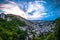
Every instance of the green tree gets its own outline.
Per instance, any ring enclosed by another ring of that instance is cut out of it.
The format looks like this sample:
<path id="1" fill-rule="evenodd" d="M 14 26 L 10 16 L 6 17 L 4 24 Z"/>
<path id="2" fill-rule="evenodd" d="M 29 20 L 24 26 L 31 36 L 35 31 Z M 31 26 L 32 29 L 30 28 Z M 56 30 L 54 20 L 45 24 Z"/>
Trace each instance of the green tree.
<path id="1" fill-rule="evenodd" d="M 56 31 L 55 32 L 56 40 L 60 40 L 60 18 L 58 18 L 55 20 L 56 24 L 56 30 L 55 28 Z"/>
<path id="2" fill-rule="evenodd" d="M 27 25 L 25 23 L 15 18 L 14 19 L 11 17 L 12 20 L 11 21 L 7 21 L 0 18 L 0 40 L 18 40 L 18 34 L 20 34 L 20 39 L 23 40 L 25 39 L 26 35 L 26 31 L 18 30 L 20 31 L 17 30 L 18 26 L 20 26 Z"/>

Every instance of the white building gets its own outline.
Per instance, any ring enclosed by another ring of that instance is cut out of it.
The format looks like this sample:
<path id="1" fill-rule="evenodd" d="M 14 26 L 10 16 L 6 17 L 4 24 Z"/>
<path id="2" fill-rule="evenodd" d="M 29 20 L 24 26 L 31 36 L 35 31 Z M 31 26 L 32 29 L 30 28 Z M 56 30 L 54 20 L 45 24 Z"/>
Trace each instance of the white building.
<path id="1" fill-rule="evenodd" d="M 5 19 L 5 15 L 6 14 L 2 13 L 0 14 L 0 18 Z"/>

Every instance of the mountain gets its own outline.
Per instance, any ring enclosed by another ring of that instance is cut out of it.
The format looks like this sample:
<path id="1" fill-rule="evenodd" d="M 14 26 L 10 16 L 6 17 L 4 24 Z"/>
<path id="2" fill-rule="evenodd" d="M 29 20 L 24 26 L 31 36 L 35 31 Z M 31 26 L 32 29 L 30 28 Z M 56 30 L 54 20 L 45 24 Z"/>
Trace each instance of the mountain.
<path id="1" fill-rule="evenodd" d="M 27 31 L 26 30 L 29 30 L 31 27 L 33 27 L 33 25 L 31 21 L 25 19 L 17 15 L 13 15 L 13 14 L 4 14 L 4 13 L 2 13 L 0 14 L 0 40 L 25 40 L 27 35 Z M 25 28 L 26 30 L 24 30 Z M 28 28 L 30 28 L 28 29 Z M 27 27 L 27 28 L 26 28 Z M 23 30 L 22 30 L 23 29 Z"/>
<path id="2" fill-rule="evenodd" d="M 25 22 L 21 21 L 18 19 L 17 19 L 15 15 L 10 14 L 6 15 L 5 13 L 3 16 L 1 13 L 0 17 L 2 15 L 2 18 L 0 18 L 0 40 L 20 40 L 18 39 L 24 40 L 25 39 L 27 34 L 26 31 L 20 30 L 19 26 L 20 27 L 26 26 Z M 4 16 L 4 20 L 3 18 Z M 9 21 L 8 22 L 8 20 L 9 20 Z"/>
<path id="3" fill-rule="evenodd" d="M 27 20 L 23 18 L 20 16 L 11 14 L 7 14 L 1 13 L 0 16 L 0 40 L 30 40 L 28 39 L 33 40 L 50 40 L 48 39 L 53 40 L 55 40 L 55 35 L 60 35 L 56 33 L 58 32 L 55 33 L 55 30 L 59 31 L 57 30 L 59 29 L 54 29 L 59 26 L 60 22 L 60 18 L 59 20 L 57 19 L 54 21 L 40 21 L 32 22 L 29 20 Z M 57 26 L 56 24 L 57 22 Z M 38 24 L 38 22 L 39 22 L 39 23 Z M 35 23 L 37 24 L 34 24 Z M 56 27 L 55 28 L 55 26 L 56 26 Z"/>
<path id="4" fill-rule="evenodd" d="M 20 16 L 11 14 L 6 14 L 11 17 L 12 16 L 13 16 L 19 20 L 26 23 L 26 25 L 31 26 L 32 26 L 33 22 L 29 21 L 31 20 L 26 20 L 26 19 Z"/>

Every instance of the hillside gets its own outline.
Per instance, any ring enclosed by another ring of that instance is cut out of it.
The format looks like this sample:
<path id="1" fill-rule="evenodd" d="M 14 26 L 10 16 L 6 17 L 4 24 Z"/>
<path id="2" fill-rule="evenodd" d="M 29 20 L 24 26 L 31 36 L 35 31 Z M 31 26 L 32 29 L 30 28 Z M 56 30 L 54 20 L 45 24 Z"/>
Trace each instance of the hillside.
<path id="1" fill-rule="evenodd" d="M 59 18 L 54 21 L 50 21 L 38 22 L 39 23 L 34 22 L 34 23 L 19 16 L 10 14 L 8 14 L 4 16 L 4 14 L 0 19 L 0 40 L 55 40 L 60 36 L 55 36 L 60 34 L 59 33 L 58 31 L 60 30 L 59 28 L 60 28 L 59 26 L 60 26 L 59 23 L 60 25 L 60 19 Z"/>
<path id="2" fill-rule="evenodd" d="M 25 19 L 26 18 L 24 18 L 20 16 L 11 14 L 6 14 L 11 17 L 13 16 L 19 20 L 23 22 L 25 22 L 25 24 L 29 26 L 33 26 L 33 22 L 30 21 Z"/>
<path id="3" fill-rule="evenodd" d="M 55 35 L 56 39 L 56 40 L 60 40 L 60 18 L 58 18 L 55 20 L 56 23 L 55 33 L 56 37 Z"/>
<path id="4" fill-rule="evenodd" d="M 23 22 L 18 19 L 14 16 L 6 16 L 6 18 L 4 19 L 0 18 L 0 40 L 20 40 L 18 39 L 24 40 L 26 36 L 27 32 L 26 34 L 26 31 L 20 30 L 18 26 L 26 26 L 25 22 Z M 5 20 L 9 17 L 11 20 L 12 21 L 9 21 Z M 19 35 L 19 36 L 18 37 L 18 35 Z"/>

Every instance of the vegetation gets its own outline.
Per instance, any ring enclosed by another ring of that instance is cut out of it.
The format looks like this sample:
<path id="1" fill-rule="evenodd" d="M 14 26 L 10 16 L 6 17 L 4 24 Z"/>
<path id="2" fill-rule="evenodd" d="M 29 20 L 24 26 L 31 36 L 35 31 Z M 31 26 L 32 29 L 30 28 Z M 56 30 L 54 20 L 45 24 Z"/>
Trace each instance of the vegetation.
<path id="1" fill-rule="evenodd" d="M 27 25 L 25 23 L 15 18 L 14 17 L 11 21 L 7 21 L 0 18 L 0 40 L 16 40 L 21 39 L 19 40 L 24 40 L 26 36 L 26 31 L 25 31 L 18 29 L 18 26 L 22 26 Z M 18 35 L 19 35 L 19 36 L 18 37 Z"/>
<path id="2" fill-rule="evenodd" d="M 56 40 L 60 40 L 60 18 L 57 18 L 55 22 L 56 22 L 55 34 Z"/>
<path id="3" fill-rule="evenodd" d="M 19 20 L 15 17 L 12 16 L 11 18 L 12 20 L 11 21 L 7 21 L 0 18 L 0 40 L 25 40 L 27 34 L 26 31 L 21 30 L 17 27 L 22 26 L 20 27 L 25 26 L 26 26 L 25 22 L 23 22 Z M 42 33 L 41 34 L 39 37 L 35 37 L 35 33 L 33 33 L 33 39 L 31 40 L 60 40 L 59 36 L 60 38 L 60 18 L 58 18 L 55 20 L 56 26 L 54 29 L 54 32 Z"/>

